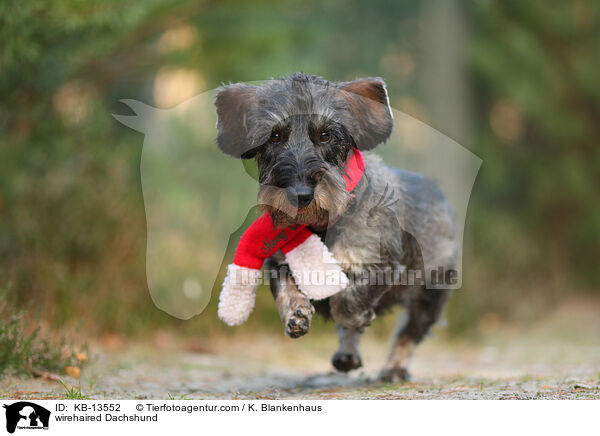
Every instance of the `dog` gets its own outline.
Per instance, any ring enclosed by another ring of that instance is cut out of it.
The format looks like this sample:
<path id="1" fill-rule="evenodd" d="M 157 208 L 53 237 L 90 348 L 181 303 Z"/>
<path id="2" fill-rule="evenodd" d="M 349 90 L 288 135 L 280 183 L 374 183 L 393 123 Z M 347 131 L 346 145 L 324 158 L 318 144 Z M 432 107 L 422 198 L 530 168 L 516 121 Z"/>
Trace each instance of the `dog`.
<path id="1" fill-rule="evenodd" d="M 387 166 L 372 150 L 390 137 L 394 123 L 385 82 L 378 78 L 359 79 L 347 82 L 334 82 L 312 75 L 295 73 L 288 76 L 268 81 L 262 85 L 230 84 L 218 88 L 214 102 L 217 114 L 217 143 L 221 151 L 236 158 L 255 159 L 259 172 L 258 203 L 271 215 L 276 225 L 302 224 L 321 237 L 351 280 L 348 288 L 325 300 L 311 301 L 299 291 L 280 253 L 268 259 L 265 267 L 269 272 L 271 290 L 287 336 L 296 338 L 307 334 L 314 311 L 335 321 L 340 345 L 331 362 L 338 371 L 347 372 L 362 366 L 359 345 L 361 335 L 374 319 L 396 305 L 403 305 L 406 309 L 405 321 L 397 330 L 386 362 L 379 376 L 381 380 L 395 382 L 409 380 L 409 363 L 415 347 L 422 341 L 439 318 L 450 293 L 450 288 L 430 289 L 421 281 L 372 280 L 371 277 L 397 277 L 397 271 L 416 271 L 420 277 L 427 277 L 426 266 L 440 267 L 447 271 L 457 271 L 459 253 L 453 212 L 445 196 L 433 181 L 421 175 Z M 357 187 L 349 194 L 344 185 L 344 165 L 355 148 L 364 153 L 365 171 Z M 432 261 L 424 265 L 425 256 Z"/>

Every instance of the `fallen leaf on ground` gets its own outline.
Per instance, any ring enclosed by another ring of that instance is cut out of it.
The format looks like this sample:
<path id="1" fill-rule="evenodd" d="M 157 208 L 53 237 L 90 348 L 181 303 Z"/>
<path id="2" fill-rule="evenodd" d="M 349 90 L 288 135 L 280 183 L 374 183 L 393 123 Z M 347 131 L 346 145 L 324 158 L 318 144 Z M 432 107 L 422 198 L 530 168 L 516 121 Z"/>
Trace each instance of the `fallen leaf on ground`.
<path id="1" fill-rule="evenodd" d="M 64 368 L 67 375 L 76 379 L 79 379 L 81 371 L 79 367 L 73 366 L 68 366 Z"/>
<path id="2" fill-rule="evenodd" d="M 77 360 L 84 362 L 86 362 L 88 359 L 87 353 L 83 352 L 74 353 Z"/>

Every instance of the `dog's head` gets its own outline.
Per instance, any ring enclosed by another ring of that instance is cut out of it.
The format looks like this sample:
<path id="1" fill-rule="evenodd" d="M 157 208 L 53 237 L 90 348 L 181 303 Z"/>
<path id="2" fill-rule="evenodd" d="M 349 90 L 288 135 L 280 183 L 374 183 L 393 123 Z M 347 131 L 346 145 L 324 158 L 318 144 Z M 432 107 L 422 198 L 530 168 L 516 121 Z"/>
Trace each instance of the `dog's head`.
<path id="1" fill-rule="evenodd" d="M 258 203 L 268 210 L 278 225 L 297 223 L 322 228 L 341 214 L 349 203 L 343 175 L 344 165 L 353 147 L 363 150 L 370 150 L 386 140 L 392 131 L 393 119 L 384 82 L 379 79 L 360 79 L 349 82 L 335 83 L 317 77 L 297 73 L 288 77 L 270 81 L 261 86 L 234 84 L 219 88 L 215 101 L 218 118 L 218 145 L 223 152 L 237 158 L 257 160 L 260 185 Z"/>

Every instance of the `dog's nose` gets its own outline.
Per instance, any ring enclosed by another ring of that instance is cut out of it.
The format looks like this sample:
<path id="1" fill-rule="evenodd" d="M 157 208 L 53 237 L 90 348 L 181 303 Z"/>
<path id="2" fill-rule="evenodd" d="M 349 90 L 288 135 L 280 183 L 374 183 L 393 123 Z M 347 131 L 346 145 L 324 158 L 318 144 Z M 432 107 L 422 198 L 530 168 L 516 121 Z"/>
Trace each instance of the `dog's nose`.
<path id="1" fill-rule="evenodd" d="M 300 208 L 304 208 L 310 204 L 314 197 L 314 193 L 313 189 L 306 185 L 298 185 L 288 191 L 288 199 L 292 205 L 294 205 Z"/>

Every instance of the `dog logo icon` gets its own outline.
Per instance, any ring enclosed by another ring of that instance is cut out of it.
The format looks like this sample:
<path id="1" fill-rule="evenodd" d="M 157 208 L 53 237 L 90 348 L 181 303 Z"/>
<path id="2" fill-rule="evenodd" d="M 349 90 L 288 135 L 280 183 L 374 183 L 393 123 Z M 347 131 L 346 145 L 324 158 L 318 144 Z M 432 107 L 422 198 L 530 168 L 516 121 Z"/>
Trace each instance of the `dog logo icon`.
<path id="1" fill-rule="evenodd" d="M 6 410 L 6 428 L 9 433 L 14 433 L 17 428 L 22 429 L 48 429 L 50 416 L 51 412 L 45 408 L 34 403 L 25 401 L 21 401 L 8 405 L 4 404 L 3 406 Z"/>

